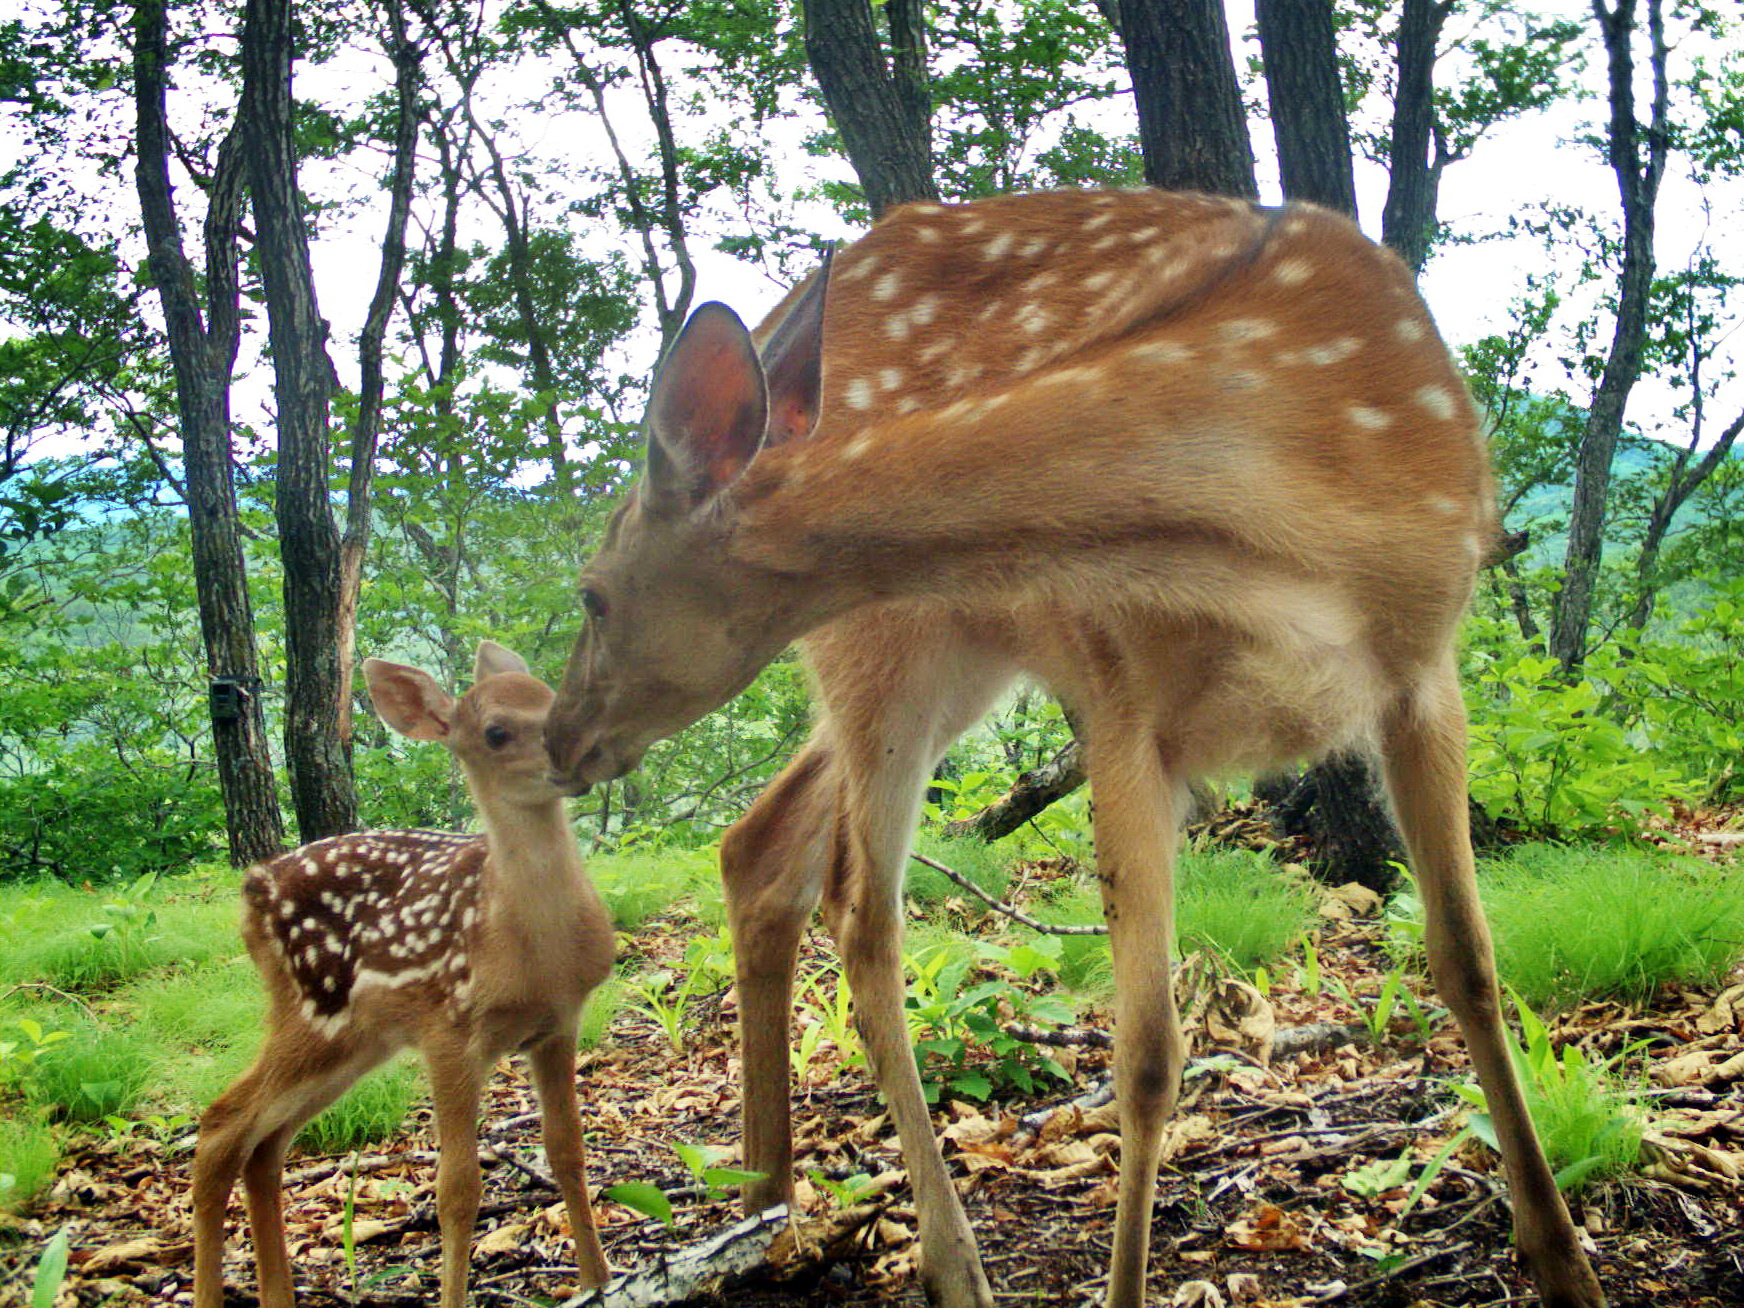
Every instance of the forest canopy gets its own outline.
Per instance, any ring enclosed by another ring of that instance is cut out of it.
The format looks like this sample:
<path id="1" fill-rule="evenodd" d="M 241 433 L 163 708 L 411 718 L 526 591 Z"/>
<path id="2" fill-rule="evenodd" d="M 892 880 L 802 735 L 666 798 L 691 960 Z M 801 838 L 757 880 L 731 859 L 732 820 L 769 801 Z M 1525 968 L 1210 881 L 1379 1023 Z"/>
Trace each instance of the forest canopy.
<path id="1" fill-rule="evenodd" d="M 650 367 L 697 302 L 727 298 L 750 318 L 890 204 L 1054 187 L 1171 185 L 1344 208 L 1416 270 L 1488 420 L 1505 535 L 1484 573 L 1464 648 L 1475 801 L 1498 827 L 1545 837 L 1629 833 L 1672 809 L 1739 799 L 1744 643 L 1737 358 L 1744 153 L 1744 64 L 1735 16 L 1717 5 L 1426 3 L 1172 5 L 1160 39 L 1131 1 L 912 4 L 380 0 L 320 5 L 27 2 L 0 34 L 0 880 L 127 878 L 357 826 L 449 826 L 465 820 L 464 794 L 441 758 L 390 742 L 352 683 L 353 660 L 381 654 L 463 681 L 480 637 L 498 639 L 555 675 L 576 631 L 575 576 L 641 461 L 640 410 Z M 740 696 L 587 801 L 584 838 L 612 848 L 710 843 L 803 739 L 809 710 L 798 664 L 780 659 Z M 1058 706 L 1033 689 L 1013 696 L 946 758 L 931 797 L 937 818 L 969 820 L 1035 769 L 1070 770 L 1071 728 Z M 1192 20 L 1221 35 L 1229 60 L 1201 69 L 1168 37 Z M 1044 825 L 1050 839 L 1084 841 L 1080 793 Z"/>

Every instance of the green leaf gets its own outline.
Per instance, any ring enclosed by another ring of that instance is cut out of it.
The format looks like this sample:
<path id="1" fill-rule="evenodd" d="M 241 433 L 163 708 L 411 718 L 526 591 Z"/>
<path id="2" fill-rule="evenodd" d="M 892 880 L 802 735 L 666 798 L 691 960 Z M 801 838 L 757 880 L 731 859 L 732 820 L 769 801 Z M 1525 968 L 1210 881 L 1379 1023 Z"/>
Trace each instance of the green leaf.
<path id="1" fill-rule="evenodd" d="M 952 1089 L 977 1101 L 985 1101 L 991 1093 L 993 1088 L 991 1081 L 980 1073 L 968 1072 L 953 1078 L 950 1083 Z"/>
<path id="2" fill-rule="evenodd" d="M 601 1192 L 603 1198 L 660 1220 L 670 1229 L 676 1226 L 671 1204 L 666 1196 L 658 1187 L 646 1182 L 628 1182 L 608 1187 Z"/>
<path id="3" fill-rule="evenodd" d="M 33 1284 L 32 1299 L 32 1308 L 52 1308 L 58 1294 L 67 1269 L 69 1240 L 67 1229 L 63 1226 L 50 1241 L 39 1260 Z"/>

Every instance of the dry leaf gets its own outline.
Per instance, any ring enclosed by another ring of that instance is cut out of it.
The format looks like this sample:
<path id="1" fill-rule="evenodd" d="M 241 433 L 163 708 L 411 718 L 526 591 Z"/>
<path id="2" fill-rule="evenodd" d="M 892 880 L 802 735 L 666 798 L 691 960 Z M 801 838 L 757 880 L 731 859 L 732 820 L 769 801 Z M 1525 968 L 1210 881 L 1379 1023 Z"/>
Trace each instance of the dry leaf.
<path id="1" fill-rule="evenodd" d="M 1231 1224 L 1226 1232 L 1226 1238 L 1235 1247 L 1250 1251 L 1304 1250 L 1310 1246 L 1307 1235 L 1292 1217 L 1273 1205 L 1261 1206 L 1251 1218 L 1245 1217 Z"/>
<path id="2" fill-rule="evenodd" d="M 93 1252 L 78 1265 L 83 1276 L 99 1276 L 106 1273 L 131 1268 L 138 1268 L 148 1261 L 157 1261 L 160 1248 L 159 1241 L 154 1237 L 143 1237 L 112 1243 Z"/>
<path id="3" fill-rule="evenodd" d="M 1261 1282 L 1255 1274 L 1243 1272 L 1229 1274 L 1225 1280 L 1228 1297 L 1232 1302 L 1239 1303 L 1260 1300 L 1263 1296 Z"/>
<path id="4" fill-rule="evenodd" d="M 1178 1286 L 1171 1301 L 1173 1308 L 1225 1308 L 1225 1301 L 1222 1293 L 1214 1283 L 1204 1280 L 1188 1280 Z"/>
<path id="5" fill-rule="evenodd" d="M 530 1223 L 513 1223 L 500 1226 L 488 1232 L 474 1244 L 474 1251 L 477 1257 L 487 1259 L 517 1250 L 529 1241 Z"/>

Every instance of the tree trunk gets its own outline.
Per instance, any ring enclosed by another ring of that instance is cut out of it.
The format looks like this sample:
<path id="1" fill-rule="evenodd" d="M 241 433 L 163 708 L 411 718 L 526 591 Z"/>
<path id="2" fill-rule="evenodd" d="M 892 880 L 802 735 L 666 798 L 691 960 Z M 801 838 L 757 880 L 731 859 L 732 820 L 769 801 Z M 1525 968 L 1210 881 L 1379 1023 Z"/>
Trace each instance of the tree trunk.
<path id="1" fill-rule="evenodd" d="M 1258 0 L 1256 10 L 1272 123 L 1280 160 L 1284 197 L 1323 205 L 1355 218 L 1357 214 L 1350 135 L 1338 65 L 1331 0 Z"/>
<path id="2" fill-rule="evenodd" d="M 286 749 L 300 838 L 305 842 L 356 829 L 356 808 L 349 753 L 339 733 L 340 541 L 329 503 L 329 413 L 334 371 L 325 349 L 326 326 L 318 312 L 297 183 L 291 97 L 291 28 L 289 0 L 248 0 L 242 42 L 244 80 L 239 117 L 248 145 L 250 184 L 275 377 L 279 453 L 275 505 L 283 563 L 287 662 Z"/>
<path id="3" fill-rule="evenodd" d="M 1570 674 L 1583 662 L 1601 553 L 1612 464 L 1629 394 L 1640 374 L 1646 334 L 1648 300 L 1655 269 L 1654 241 L 1655 207 L 1668 144 L 1666 130 L 1668 90 L 1661 0 L 1648 0 L 1653 98 L 1650 123 L 1646 126 L 1646 159 L 1641 158 L 1643 128 L 1635 116 L 1633 43 L 1636 0 L 1621 0 L 1610 10 L 1602 0 L 1592 0 L 1607 52 L 1609 81 L 1608 159 L 1618 183 L 1624 221 L 1621 286 L 1611 346 L 1584 425 L 1577 457 L 1564 580 L 1551 621 L 1550 652 Z"/>
<path id="4" fill-rule="evenodd" d="M 183 251 L 169 176 L 166 101 L 169 68 L 166 0 L 140 0 L 135 9 L 134 79 L 137 126 L 136 182 L 148 244 L 149 268 L 163 306 L 180 411 L 195 585 L 209 681 L 214 752 L 225 809 L 230 862 L 239 868 L 282 850 L 284 837 L 266 733 L 252 615 L 238 525 L 230 440 L 229 388 L 239 335 L 237 240 L 242 205 L 241 172 L 244 162 L 240 137 L 234 129 L 221 148 L 212 183 L 205 230 L 207 316 L 202 319 L 195 274 Z"/>
<path id="5" fill-rule="evenodd" d="M 1258 197 L 1252 154 L 1221 0 L 1121 0 L 1114 15 L 1126 53 L 1138 117 L 1146 181 L 1167 189 L 1188 189 L 1252 199 Z"/>
<path id="6" fill-rule="evenodd" d="M 1655 573 L 1659 554 L 1677 513 L 1688 500 L 1729 457 L 1744 427 L 1744 411 L 1735 417 L 1692 470 L 1688 465 L 1701 440 L 1701 400 L 1699 379 L 1692 378 L 1697 416 L 1689 447 L 1680 453 L 1664 491 L 1654 503 L 1636 562 L 1636 595 L 1627 626 L 1637 631 L 1644 629 L 1651 615 L 1658 588 Z"/>
<path id="7" fill-rule="evenodd" d="M 913 201 L 935 201 L 940 197 L 933 175 L 930 133 L 930 101 L 925 82 L 925 54 L 919 8 L 914 0 L 897 0 L 886 6 L 893 29 L 894 73 L 881 48 L 869 0 L 804 0 L 805 42 L 808 59 L 875 220 L 893 205 Z"/>
<path id="8" fill-rule="evenodd" d="M 356 619 L 362 570 L 370 539 L 372 484 L 384 391 L 383 342 L 398 290 L 405 257 L 405 235 L 415 174 L 419 122 L 416 101 L 421 51 L 408 37 L 400 0 L 388 0 L 389 53 L 396 70 L 396 126 L 390 209 L 376 288 L 359 341 L 360 381 L 359 403 L 352 433 L 346 523 L 341 543 L 339 615 L 339 736 L 348 755 L 352 745 L 352 696 L 355 661 Z"/>
<path id="9" fill-rule="evenodd" d="M 1389 152 L 1389 185 L 1382 216 L 1382 241 L 1400 254 L 1415 275 L 1423 270 L 1434 233 L 1439 170 L 1429 159 L 1434 130 L 1433 72 L 1439 35 L 1454 6 L 1450 0 L 1403 0 L 1396 50 L 1396 86 Z"/>

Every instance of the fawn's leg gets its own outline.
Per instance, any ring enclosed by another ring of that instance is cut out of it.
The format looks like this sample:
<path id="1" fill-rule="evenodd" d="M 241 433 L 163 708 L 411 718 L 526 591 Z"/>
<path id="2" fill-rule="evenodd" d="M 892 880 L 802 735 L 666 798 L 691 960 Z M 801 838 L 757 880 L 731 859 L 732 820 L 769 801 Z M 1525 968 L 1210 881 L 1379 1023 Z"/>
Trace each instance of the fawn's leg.
<path id="1" fill-rule="evenodd" d="M 226 1206 L 238 1175 L 244 1178 L 262 1308 L 289 1308 L 294 1298 L 285 1250 L 280 1189 L 284 1154 L 297 1130 L 374 1064 L 370 1061 L 345 1061 L 339 1048 L 311 1047 L 305 1034 L 271 1032 L 254 1065 L 215 1100 L 202 1117 L 193 1170 L 193 1201 L 196 1257 L 195 1308 L 219 1308 L 223 1301 L 222 1266 Z"/>
<path id="2" fill-rule="evenodd" d="M 1141 1308 L 1144 1300 L 1151 1218 L 1163 1126 L 1176 1105 L 1185 1049 L 1170 981 L 1174 934 L 1173 869 L 1183 789 L 1166 771 L 1152 732 L 1109 716 L 1089 725 L 1086 760 L 1093 800 L 1097 866 L 1112 952 L 1115 984 L 1114 1074 L 1120 1119 L 1121 1151 L 1118 1199 L 1107 1299 L 1108 1308 Z"/>
<path id="3" fill-rule="evenodd" d="M 1548 1308 L 1599 1308 L 1604 1299 L 1540 1147 L 1507 1049 L 1490 937 L 1477 894 L 1469 832 L 1464 709 L 1451 658 L 1427 677 L 1414 698 L 1398 707 L 1385 726 L 1383 745 L 1386 782 L 1425 904 L 1427 955 L 1436 988 L 1459 1023 L 1487 1102 L 1509 1178 L 1518 1248 Z"/>
<path id="4" fill-rule="evenodd" d="M 440 1308 L 463 1308 L 466 1297 L 470 1250 L 482 1188 L 477 1142 L 479 1103 L 483 1077 L 489 1069 L 477 1067 L 461 1034 L 445 1032 L 425 1037 L 424 1052 L 431 1083 L 439 1147 L 437 1206 L 441 1239 Z"/>
<path id="5" fill-rule="evenodd" d="M 793 976 L 800 939 L 821 894 L 836 822 L 836 784 L 829 771 L 826 745 L 816 736 L 761 794 L 748 812 L 725 833 L 721 843 L 721 868 L 734 951 L 742 1066 L 743 1157 L 746 1169 L 763 1173 L 763 1179 L 745 1186 L 744 1203 L 748 1214 L 791 1199 L 793 1188 L 789 1039 Z"/>
<path id="6" fill-rule="evenodd" d="M 570 1220 L 580 1280 L 589 1289 L 604 1284 L 610 1273 L 599 1239 L 587 1188 L 583 1139 L 575 1082 L 575 1031 L 567 1028 L 534 1046 L 529 1055 L 540 1107 L 545 1152 L 554 1177 L 564 1198 Z"/>

